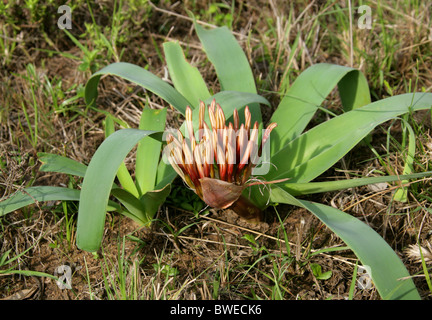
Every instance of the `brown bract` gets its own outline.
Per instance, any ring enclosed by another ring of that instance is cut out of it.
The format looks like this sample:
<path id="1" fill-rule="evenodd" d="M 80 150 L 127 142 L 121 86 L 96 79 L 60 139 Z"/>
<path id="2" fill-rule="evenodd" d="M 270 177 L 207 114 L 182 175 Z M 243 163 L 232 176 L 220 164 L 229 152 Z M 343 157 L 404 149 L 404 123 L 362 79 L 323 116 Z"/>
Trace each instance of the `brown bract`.
<path id="1" fill-rule="evenodd" d="M 242 186 L 227 182 L 221 180 L 204 177 L 200 181 L 203 194 L 203 200 L 210 206 L 214 208 L 221 209 L 225 209 L 231 206 L 241 195 L 244 189 L 244 185 Z"/>

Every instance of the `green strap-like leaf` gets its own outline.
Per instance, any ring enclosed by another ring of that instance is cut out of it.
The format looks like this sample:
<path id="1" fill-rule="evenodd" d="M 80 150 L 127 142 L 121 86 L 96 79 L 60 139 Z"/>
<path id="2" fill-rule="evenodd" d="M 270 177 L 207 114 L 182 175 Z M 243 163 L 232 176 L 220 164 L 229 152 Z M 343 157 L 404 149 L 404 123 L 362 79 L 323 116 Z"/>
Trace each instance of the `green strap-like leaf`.
<path id="1" fill-rule="evenodd" d="M 1 216 L 19 209 L 36 202 L 57 201 L 80 201 L 80 190 L 61 187 L 47 186 L 35 186 L 33 187 L 29 187 L 17 192 L 1 202 L 0 203 L 0 216 Z M 116 203 L 110 200 L 108 203 L 106 210 L 109 211 L 114 211 L 122 212 L 121 207 Z"/>
<path id="2" fill-rule="evenodd" d="M 105 222 L 106 209 L 110 193 L 118 168 L 132 148 L 143 138 L 150 135 L 161 139 L 161 133 L 156 133 L 153 131 L 144 131 L 136 129 L 123 129 L 117 131 L 112 134 L 99 146 L 90 162 L 85 175 L 82 186 L 79 206 L 77 226 L 77 246 L 82 249 L 88 251 L 96 251 L 100 247 L 102 239 Z"/>
<path id="3" fill-rule="evenodd" d="M 186 60 L 183 52 L 178 42 L 167 42 L 163 44 L 165 57 L 170 76 L 175 88 L 189 101 L 191 108 L 196 108 L 199 104 L 200 100 L 204 101 L 210 97 L 210 94 L 206 85 L 201 75 L 196 67 L 192 67 Z"/>
<path id="4" fill-rule="evenodd" d="M 345 112 L 367 105 L 371 103 L 371 99 L 370 92 L 367 80 L 363 73 L 358 70 L 351 70 L 353 71 L 348 71 L 338 83 L 338 89 L 342 104 Z"/>
<path id="5" fill-rule="evenodd" d="M 46 172 L 54 172 L 68 174 L 77 176 L 84 177 L 87 167 L 87 166 L 75 160 L 62 156 L 54 154 L 44 153 L 38 153 L 38 157 L 42 164 L 39 170 Z"/>
<path id="6" fill-rule="evenodd" d="M 111 190 L 111 194 L 124 205 L 128 212 L 121 212 L 141 225 L 147 224 L 148 220 L 145 210 L 141 201 L 132 194 L 127 191 L 119 188 L 115 188 Z"/>
<path id="7" fill-rule="evenodd" d="M 349 189 L 350 188 L 379 183 L 400 181 L 405 184 L 410 179 L 418 179 L 430 176 L 432 176 L 432 171 L 417 173 L 397 176 L 395 175 L 389 176 L 371 177 L 347 179 L 341 180 L 321 182 L 293 183 L 288 182 L 279 183 L 276 185 L 294 196 L 298 196 L 303 195 L 341 190 Z"/>
<path id="8" fill-rule="evenodd" d="M 148 191 L 154 190 L 156 179 L 158 165 L 160 158 L 162 142 L 150 137 L 144 137 L 138 144 L 136 159 L 136 163 L 135 178 L 140 197 Z M 162 132 L 165 128 L 166 122 L 167 108 L 159 109 L 155 109 L 143 108 L 140 122 L 139 129 L 144 130 L 158 131 Z"/>
<path id="9" fill-rule="evenodd" d="M 80 191 L 78 190 L 61 187 L 47 186 L 37 186 L 35 187 L 29 187 L 17 192 L 8 198 L 0 202 L 0 216 L 1 216 L 14 211 L 31 204 L 35 203 L 35 201 L 43 202 L 46 201 L 78 201 L 80 196 Z"/>
<path id="10" fill-rule="evenodd" d="M 94 105 L 97 97 L 97 86 L 102 75 L 115 75 L 132 82 L 143 87 L 159 96 L 183 114 L 185 113 L 186 108 L 189 103 L 180 93 L 166 82 L 150 72 L 141 67 L 129 63 L 121 62 L 114 63 L 107 66 L 92 75 L 85 87 L 85 100 L 87 105 Z"/>
<path id="11" fill-rule="evenodd" d="M 356 218 L 337 209 L 325 205 L 303 200 L 298 200 L 286 192 L 279 188 L 273 188 L 271 198 L 273 202 L 286 203 L 305 208 L 316 216 L 330 229 L 346 243 L 358 257 L 364 266 L 370 267 L 371 273 L 371 278 L 382 299 L 420 300 L 420 296 L 409 274 L 404 265 L 397 255 L 384 239 L 371 228 L 367 225 Z"/>
<path id="12" fill-rule="evenodd" d="M 149 191 L 143 195 L 140 199 L 145 209 L 146 215 L 148 220 L 153 219 L 153 218 L 160 206 L 165 200 L 169 194 L 171 190 L 171 186 L 172 185 L 168 184 L 162 189 Z"/>
<path id="13" fill-rule="evenodd" d="M 221 86 L 221 91 L 236 91 L 253 93 L 257 93 L 255 81 L 250 65 L 246 56 L 233 34 L 227 27 L 216 28 L 207 30 L 195 22 L 195 27 L 197 34 L 210 61 L 215 68 L 218 79 Z M 258 104 L 249 104 L 252 115 L 252 121 L 262 122 L 261 111 Z"/>
<path id="14" fill-rule="evenodd" d="M 303 71 L 288 90 L 272 116 L 272 121 L 281 124 L 272 131 L 277 138 L 272 138 L 271 143 L 273 149 L 277 149 L 281 148 L 301 134 L 309 123 L 315 113 L 333 89 L 339 84 L 340 94 L 342 102 L 346 110 L 354 109 L 370 103 L 370 95 L 367 82 L 363 74 L 359 71 L 355 69 L 343 66 L 324 63 L 320 63 L 312 66 Z"/>
<path id="15" fill-rule="evenodd" d="M 270 172 L 265 176 L 267 180 L 290 178 L 290 182 L 308 182 L 315 178 L 328 169 L 339 160 L 377 126 L 386 121 L 405 113 L 422 109 L 429 109 L 432 105 L 432 93 L 416 93 L 414 94 L 404 94 L 387 98 L 353 110 L 331 119 L 313 128 L 279 149 L 272 149 L 271 162 L 275 165 L 270 168 Z M 275 138 L 272 131 L 271 139 Z"/>
<path id="16" fill-rule="evenodd" d="M 212 29 L 206 29 L 195 22 L 195 29 L 199 38 L 208 57 L 214 66 L 221 86 L 221 91 L 229 90 L 230 91 L 238 91 L 256 93 L 256 87 L 254 77 L 246 56 L 233 34 L 226 26 Z"/>
<path id="17" fill-rule="evenodd" d="M 116 175 L 122 187 L 136 197 L 139 197 L 139 193 L 137 188 L 128 169 L 127 168 L 125 162 L 122 162 L 119 167 Z M 108 114 L 105 120 L 105 138 L 106 138 L 115 132 L 114 121 L 112 116 Z"/>
<path id="18" fill-rule="evenodd" d="M 157 170 L 157 178 L 155 186 L 155 189 L 161 189 L 163 188 L 169 184 L 177 177 L 177 173 L 176 172 L 170 164 L 169 164 L 167 159 L 163 158 L 159 163 Z"/>
<path id="19" fill-rule="evenodd" d="M 264 177 L 267 181 L 289 178 L 288 183 L 306 183 L 314 179 L 327 170 L 338 161 L 377 126 L 386 121 L 409 112 L 424 109 L 429 109 L 432 105 L 432 93 L 416 93 L 414 94 L 405 94 L 384 99 L 345 113 L 321 124 L 306 132 L 282 148 L 276 149 L 272 147 L 270 160 L 271 164 L 269 171 Z M 247 192 L 255 204 L 260 207 L 266 207 L 268 198 L 268 189 L 253 185 Z M 272 132 L 271 140 L 279 138 Z"/>

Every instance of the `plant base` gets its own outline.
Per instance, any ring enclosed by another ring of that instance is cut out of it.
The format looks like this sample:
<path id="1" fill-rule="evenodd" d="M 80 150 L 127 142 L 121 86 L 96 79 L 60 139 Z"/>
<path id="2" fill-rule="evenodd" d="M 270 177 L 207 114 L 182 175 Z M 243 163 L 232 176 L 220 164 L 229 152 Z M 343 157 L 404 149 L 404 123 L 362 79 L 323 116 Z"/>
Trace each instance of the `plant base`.
<path id="1" fill-rule="evenodd" d="M 234 203 L 228 208 L 232 210 L 241 217 L 249 222 L 256 223 L 262 222 L 263 220 L 263 215 L 262 210 L 257 207 L 250 201 L 245 197 L 243 195 L 238 198 Z"/>

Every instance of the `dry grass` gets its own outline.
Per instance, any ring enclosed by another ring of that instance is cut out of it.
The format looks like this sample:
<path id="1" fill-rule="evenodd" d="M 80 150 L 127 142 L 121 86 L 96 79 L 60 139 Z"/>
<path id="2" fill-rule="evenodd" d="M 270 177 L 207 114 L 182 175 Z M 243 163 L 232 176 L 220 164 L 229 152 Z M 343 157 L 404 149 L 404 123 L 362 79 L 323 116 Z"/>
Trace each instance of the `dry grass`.
<path id="1" fill-rule="evenodd" d="M 1 267 L 43 272 L 53 275 L 58 266 L 69 265 L 72 271 L 72 290 L 63 290 L 50 278 L 0 272 L 0 298 L 53 299 L 314 299 L 348 299 L 356 258 L 333 233 L 307 212 L 287 206 L 267 209 L 265 223 L 258 226 L 246 224 L 229 211 L 220 212 L 212 210 L 198 218 L 167 201 L 150 230 L 139 229 L 129 220 L 109 213 L 102 250 L 96 256 L 79 250 L 75 245 L 76 205 L 38 204 L 0 218 L 0 256 L 10 250 L 8 257 L 20 256 L 13 265 Z M 167 74 L 158 51 L 165 40 L 178 40 L 211 89 L 217 93 L 218 85 L 214 71 L 206 61 L 186 10 L 199 15 L 200 23 L 209 26 L 228 21 L 249 59 L 261 93 L 275 106 L 297 75 L 313 63 L 327 62 L 356 67 L 365 73 L 375 99 L 416 89 L 431 91 L 432 45 L 431 4 L 424 2 L 415 6 L 406 1 L 371 2 L 374 23 L 372 29 L 361 30 L 355 26 L 359 15 L 353 12 L 353 19 L 349 19 L 349 7 L 345 1 L 282 2 L 274 0 L 269 2 L 255 1 L 237 2 L 230 20 L 231 9 L 220 7 L 210 15 L 207 1 L 189 1 L 140 6 L 135 12 L 124 3 L 124 19 L 115 14 L 111 2 L 102 2 L 92 8 L 97 23 L 110 25 L 113 17 L 118 19 L 119 27 L 113 54 L 108 60 L 108 51 L 94 33 L 86 29 L 84 22 L 92 22 L 87 5 L 81 1 L 74 10 L 72 31 L 84 46 L 99 53 L 92 63 L 95 68 L 116 61 L 121 53 L 122 60 L 146 67 L 161 78 Z M 62 108 L 52 109 L 56 96 L 60 103 L 77 96 L 91 73 L 90 69 L 78 70 L 84 55 L 54 24 L 48 25 L 33 16 L 31 10 L 15 8 L 0 20 L 1 63 L 0 126 L 0 197 L 5 198 L 20 188 L 33 184 L 56 185 L 78 184 L 66 176 L 39 173 L 36 152 L 53 152 L 87 163 L 103 138 L 102 113 L 87 109 L 81 97 Z M 408 204 L 399 204 L 392 201 L 391 188 L 366 187 L 319 195 L 315 199 L 351 213 L 372 226 L 398 252 L 412 274 L 423 297 L 429 300 L 431 295 L 414 245 L 421 244 L 425 261 L 429 262 L 432 220 L 429 182 L 423 181 L 414 185 Z M 388 146 L 386 128 L 374 132 L 372 145 L 384 158 L 384 163 L 375 158 L 370 149 L 364 146 L 357 148 L 321 179 L 359 175 L 373 175 L 375 171 L 403 171 L 403 152 L 394 145 Z M 101 84 L 97 108 L 110 112 L 133 126 L 137 126 L 141 108 L 148 101 L 153 109 L 167 106 L 162 100 L 119 79 L 105 78 Z M 418 147 L 416 170 L 429 169 L 432 141 L 430 135 L 430 113 L 425 118 L 417 117 Z M 309 266 L 315 262 L 333 274 L 329 280 L 316 280 Z M 380 299 L 377 291 L 354 288 L 353 299 Z M 168 126 L 177 127 L 182 120 L 174 111 L 170 111 Z M 56 95 L 47 93 L 46 86 L 62 80 Z M 331 108 L 338 109 L 337 94 L 325 102 Z M 400 138 L 400 130 L 395 126 L 390 132 L 391 137 Z M 56 9 L 48 6 L 46 12 L 56 17 Z M 35 64 L 35 72 L 29 76 L 28 64 Z M 38 131 L 33 141 L 30 134 L 37 124 Z M 103 32 L 112 41 L 113 33 L 108 29 Z M 319 249 L 339 249 L 316 254 Z M 193 195 L 185 193 L 185 201 L 189 201 Z"/>

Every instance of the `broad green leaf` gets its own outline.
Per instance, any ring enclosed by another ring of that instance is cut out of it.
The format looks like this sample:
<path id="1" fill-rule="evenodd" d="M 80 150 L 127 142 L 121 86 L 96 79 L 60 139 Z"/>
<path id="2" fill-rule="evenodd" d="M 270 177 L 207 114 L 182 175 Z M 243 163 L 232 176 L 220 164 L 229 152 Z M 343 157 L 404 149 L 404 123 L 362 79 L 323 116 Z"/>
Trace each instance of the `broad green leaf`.
<path id="1" fill-rule="evenodd" d="M 80 190 L 61 187 L 49 186 L 35 186 L 33 187 L 29 187 L 19 191 L 12 195 L 8 198 L 0 202 L 0 216 L 4 215 L 27 206 L 36 202 L 57 201 L 80 201 Z M 119 205 L 113 201 L 109 201 L 106 210 L 109 211 L 122 211 Z"/>
<path id="2" fill-rule="evenodd" d="M 111 189 L 111 194 L 123 204 L 130 214 L 123 212 L 121 213 L 131 218 L 135 221 L 141 225 L 147 224 L 148 220 L 145 210 L 141 201 L 132 194 L 127 191 L 123 189 L 117 188 Z"/>
<path id="3" fill-rule="evenodd" d="M 338 83 L 338 89 L 342 104 L 345 112 L 367 105 L 371 103 L 371 98 L 368 83 L 366 78 L 362 72 L 358 70 L 353 70 L 346 73 L 343 77 Z"/>
<path id="4" fill-rule="evenodd" d="M 139 197 L 139 193 L 137 188 L 124 162 L 122 162 L 119 167 L 116 175 L 118 179 L 118 180 L 123 188 L 134 195 L 135 197 Z M 105 138 L 106 138 L 115 132 L 114 122 L 112 116 L 108 115 L 105 120 Z"/>
<path id="5" fill-rule="evenodd" d="M 340 94 L 342 102 L 346 110 L 354 109 L 370 103 L 370 95 L 366 80 L 361 72 L 355 69 L 343 66 L 324 63 L 320 63 L 312 66 L 303 71 L 288 90 L 275 111 L 272 116 L 271 121 L 281 124 L 272 131 L 271 147 L 276 150 L 284 146 L 302 133 L 312 118 L 315 113 L 332 90 L 339 84 Z"/>
<path id="6" fill-rule="evenodd" d="M 372 177 L 358 178 L 338 180 L 334 181 L 318 182 L 294 183 L 290 183 L 290 181 L 276 184 L 276 186 L 288 192 L 293 196 L 297 196 L 318 193 L 347 189 L 355 187 L 386 182 L 394 182 L 398 181 L 405 184 L 410 179 L 417 179 L 432 176 L 432 171 L 403 175 L 399 175 Z"/>
<path id="7" fill-rule="evenodd" d="M 87 166 L 75 160 L 62 156 L 54 154 L 44 153 L 37 153 L 39 159 L 42 163 L 42 164 L 39 170 L 46 172 L 54 172 L 68 174 L 77 176 L 84 177 L 87 167 Z"/>
<path id="8" fill-rule="evenodd" d="M 420 296 L 409 274 L 404 265 L 397 255 L 384 239 L 371 228 L 360 220 L 332 207 L 304 200 L 298 200 L 279 188 L 273 188 L 271 198 L 273 202 L 292 204 L 306 209 L 312 213 L 317 217 L 330 229 L 346 243 L 357 256 L 364 266 L 369 266 L 371 271 L 371 278 L 382 299 L 389 300 L 397 299 L 398 300 L 419 300 Z"/>
<path id="9" fill-rule="evenodd" d="M 169 163 L 167 159 L 163 158 L 159 163 L 157 170 L 157 178 L 155 186 L 155 189 L 161 189 L 168 185 L 169 184 L 177 177 L 177 173 L 176 172 Z"/>
<path id="10" fill-rule="evenodd" d="M 162 142 L 150 137 L 144 137 L 138 144 L 136 159 L 135 179 L 137 188 L 140 196 L 154 189 L 156 180 L 157 169 L 160 158 L 161 148 Z M 165 127 L 167 110 L 166 108 L 160 109 L 143 108 L 140 122 L 139 129 L 143 130 L 160 131 L 164 131 Z"/>
<path id="11" fill-rule="evenodd" d="M 317 177 L 328 169 L 338 161 L 377 126 L 382 123 L 403 114 L 423 109 L 429 109 L 432 105 L 432 93 L 415 93 L 390 97 L 353 110 L 333 118 L 309 130 L 290 142 L 285 147 L 276 149 L 272 146 L 270 160 L 272 164 L 268 173 L 263 178 L 268 181 L 288 178 L 287 183 L 306 183 Z M 267 206 L 268 194 L 268 188 L 261 188 L 257 186 L 253 186 L 244 191 L 251 195 L 251 197 L 256 205 L 263 208 Z M 271 133 L 271 140 L 278 139 L 277 134 Z"/>
<path id="12" fill-rule="evenodd" d="M 83 182 L 81 191 L 78 215 L 76 241 L 79 248 L 88 251 L 96 251 L 100 247 L 102 239 L 105 222 L 106 209 L 113 182 L 120 165 L 131 150 L 142 138 L 149 136 L 161 138 L 161 134 L 153 131 L 144 131 L 137 129 L 123 129 L 117 131 L 112 134 L 99 146 L 89 164 Z"/>
<path id="13" fill-rule="evenodd" d="M 141 86 L 159 96 L 174 107 L 176 109 L 183 114 L 185 113 L 186 107 L 189 103 L 179 92 L 166 82 L 143 68 L 130 63 L 118 62 L 119 63 L 114 63 L 107 66 L 93 74 L 86 84 L 85 89 L 85 100 L 87 105 L 94 105 L 97 97 L 97 87 L 102 75 L 112 75 L 117 76 Z"/>
<path id="14" fill-rule="evenodd" d="M 209 98 L 210 94 L 206 85 L 201 75 L 196 67 L 192 67 L 186 60 L 183 52 L 178 42 L 167 42 L 163 44 L 165 57 L 170 76 L 175 88 L 189 101 L 191 108 L 195 108 L 199 105 L 199 101 L 203 101 Z"/>
<path id="15" fill-rule="evenodd" d="M 195 23 L 195 29 L 206 53 L 208 58 L 215 68 L 216 73 L 221 87 L 221 91 L 236 91 L 253 93 L 257 93 L 255 81 L 252 71 L 247 58 L 243 50 L 230 30 L 226 27 L 221 27 L 208 30 Z M 256 102 L 249 105 L 252 115 L 252 121 L 262 122 L 260 106 Z"/>
<path id="16" fill-rule="evenodd" d="M 416 93 L 414 94 L 404 94 L 387 98 L 348 112 L 333 118 L 313 128 L 279 149 L 272 149 L 271 161 L 273 165 L 269 173 L 265 176 L 267 180 L 290 178 L 290 182 L 308 182 L 320 175 L 338 161 L 378 125 L 386 121 L 405 113 L 430 108 L 432 104 L 432 93 Z M 272 139 L 275 139 L 272 132 Z"/>
<path id="17" fill-rule="evenodd" d="M 155 214 L 161 205 L 169 194 L 171 189 L 171 185 L 169 183 L 164 189 L 160 190 L 155 190 L 149 191 L 145 194 L 139 199 L 138 199 L 128 192 L 122 189 L 116 188 L 111 191 L 112 195 L 124 205 L 127 210 L 118 211 L 122 214 L 130 218 L 138 223 L 139 225 L 144 226 L 150 224 Z"/>
<path id="18" fill-rule="evenodd" d="M 8 198 L 0 202 L 0 216 L 1 216 L 31 204 L 35 203 L 35 201 L 41 202 L 48 201 L 78 201 L 80 196 L 80 191 L 78 190 L 61 187 L 47 186 L 36 186 L 26 188 L 17 192 Z"/>
<path id="19" fill-rule="evenodd" d="M 143 195 L 140 199 L 143 205 L 148 219 L 153 219 L 153 218 L 160 206 L 165 200 L 169 194 L 171 190 L 171 186 L 172 185 L 168 184 L 162 189 L 149 191 Z"/>
<path id="20" fill-rule="evenodd" d="M 256 87 L 254 77 L 246 56 L 244 52 L 230 30 L 226 26 L 212 29 L 206 29 L 195 22 L 195 29 L 206 53 L 209 59 L 214 66 L 221 86 L 221 91 L 238 91 L 256 93 Z"/>

